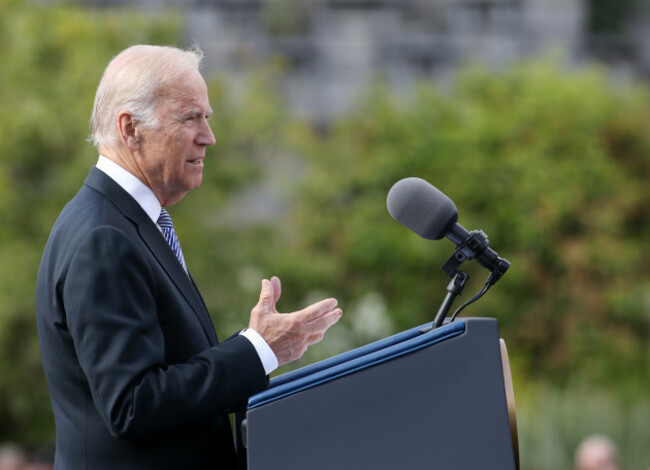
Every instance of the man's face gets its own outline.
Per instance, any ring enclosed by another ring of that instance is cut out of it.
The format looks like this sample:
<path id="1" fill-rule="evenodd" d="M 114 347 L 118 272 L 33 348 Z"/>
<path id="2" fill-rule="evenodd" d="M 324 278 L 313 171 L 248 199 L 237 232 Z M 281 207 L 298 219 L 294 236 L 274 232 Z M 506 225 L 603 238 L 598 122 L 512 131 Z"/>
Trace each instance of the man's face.
<path id="1" fill-rule="evenodd" d="M 182 75 L 176 83 L 167 88 L 157 110 L 160 123 L 159 129 L 139 128 L 139 149 L 137 153 L 137 164 L 148 185 L 154 192 L 163 206 L 169 206 L 181 200 L 187 192 L 199 186 L 202 181 L 203 162 L 207 147 L 215 144 L 215 138 L 207 121 L 212 111 L 209 105 L 207 87 L 199 72 L 193 71 Z"/>

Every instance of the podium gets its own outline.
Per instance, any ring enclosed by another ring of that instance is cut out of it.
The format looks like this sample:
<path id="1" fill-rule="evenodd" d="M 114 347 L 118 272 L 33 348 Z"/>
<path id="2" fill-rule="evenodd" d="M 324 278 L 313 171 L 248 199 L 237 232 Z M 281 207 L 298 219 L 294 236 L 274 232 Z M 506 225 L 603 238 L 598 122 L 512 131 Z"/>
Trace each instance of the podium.
<path id="1" fill-rule="evenodd" d="M 250 397 L 244 419 L 236 422 L 239 444 L 245 447 L 249 470 L 274 469 L 291 470 L 394 469 L 413 470 L 422 469 L 467 470 L 485 469 L 518 470 L 518 445 L 509 367 L 503 343 L 499 340 L 497 320 L 489 318 L 465 318 L 428 331 L 426 326 L 412 329 L 272 379 L 268 390 Z"/>

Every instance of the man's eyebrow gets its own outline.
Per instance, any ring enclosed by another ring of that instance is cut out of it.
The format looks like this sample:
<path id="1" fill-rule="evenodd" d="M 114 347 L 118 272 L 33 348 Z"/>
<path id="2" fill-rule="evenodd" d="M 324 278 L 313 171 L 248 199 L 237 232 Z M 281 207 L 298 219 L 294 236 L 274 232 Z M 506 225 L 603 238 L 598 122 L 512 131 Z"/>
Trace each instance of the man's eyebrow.
<path id="1" fill-rule="evenodd" d="M 184 112 L 183 113 L 184 116 L 190 117 L 194 117 L 203 116 L 204 114 L 203 110 L 197 109 L 189 109 Z M 204 113 L 208 116 L 212 116 L 213 112 L 212 108 L 208 108 L 208 110 Z"/>

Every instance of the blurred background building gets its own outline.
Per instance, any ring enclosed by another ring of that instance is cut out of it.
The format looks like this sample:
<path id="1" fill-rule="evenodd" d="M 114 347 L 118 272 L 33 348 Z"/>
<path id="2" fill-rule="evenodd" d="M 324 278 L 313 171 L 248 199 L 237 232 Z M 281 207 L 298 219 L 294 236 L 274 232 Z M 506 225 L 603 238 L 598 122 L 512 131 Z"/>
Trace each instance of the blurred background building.
<path id="1" fill-rule="evenodd" d="M 406 89 L 424 79 L 443 79 L 463 64 L 473 62 L 495 67 L 554 51 L 560 52 L 570 64 L 597 60 L 609 66 L 619 74 L 650 76 L 650 3 L 639 0 L 232 0 L 192 0 L 183 3 L 179 14 L 184 16 L 187 43 L 199 43 L 206 53 L 208 68 L 236 83 L 245 70 L 275 58 L 282 58 L 285 66 L 282 82 L 283 93 L 292 111 L 315 122 L 327 122 L 347 109 L 372 78 L 380 78 L 397 89 Z M 181 6 L 175 0 L 85 0 L 77 3 L 97 7 L 134 6 L 151 11 L 162 11 Z"/>

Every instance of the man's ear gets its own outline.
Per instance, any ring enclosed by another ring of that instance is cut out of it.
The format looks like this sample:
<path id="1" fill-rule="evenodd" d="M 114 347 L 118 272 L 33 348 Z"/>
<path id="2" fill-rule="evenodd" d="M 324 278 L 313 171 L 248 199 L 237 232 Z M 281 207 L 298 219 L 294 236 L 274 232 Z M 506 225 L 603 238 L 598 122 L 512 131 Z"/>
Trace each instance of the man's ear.
<path id="1" fill-rule="evenodd" d="M 120 140 L 129 150 L 134 151 L 138 150 L 139 146 L 139 137 L 136 131 L 136 124 L 129 111 L 121 111 L 117 117 L 117 123 Z"/>

